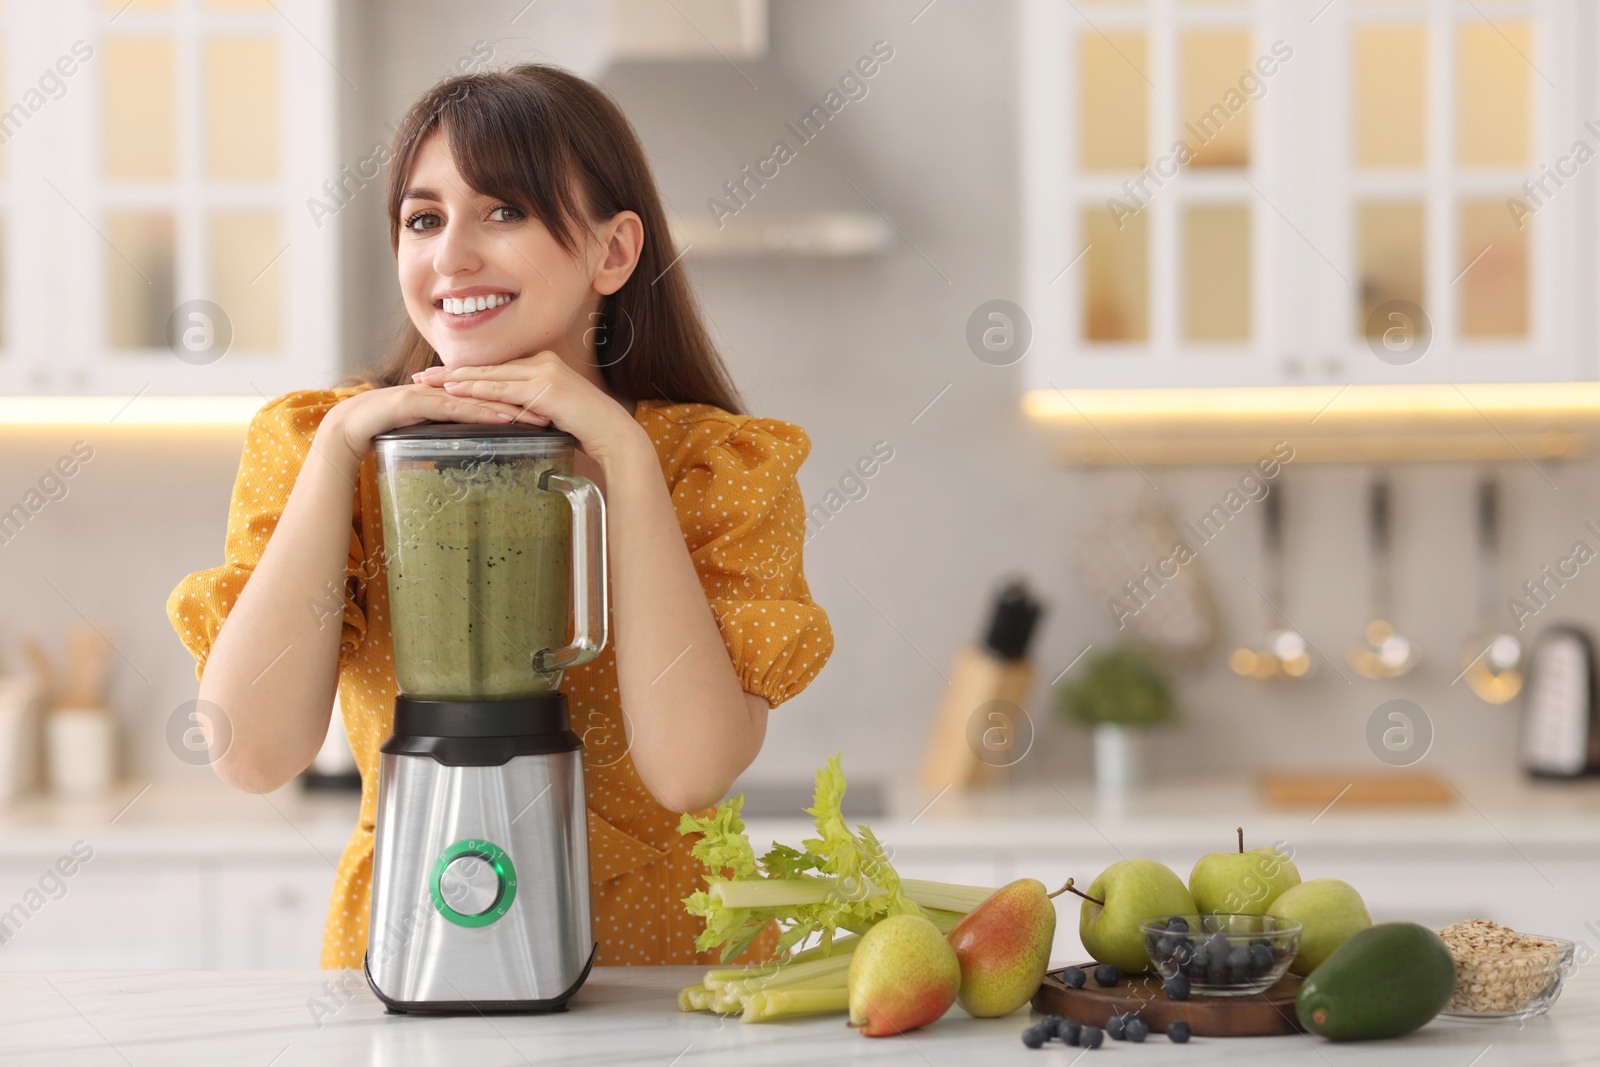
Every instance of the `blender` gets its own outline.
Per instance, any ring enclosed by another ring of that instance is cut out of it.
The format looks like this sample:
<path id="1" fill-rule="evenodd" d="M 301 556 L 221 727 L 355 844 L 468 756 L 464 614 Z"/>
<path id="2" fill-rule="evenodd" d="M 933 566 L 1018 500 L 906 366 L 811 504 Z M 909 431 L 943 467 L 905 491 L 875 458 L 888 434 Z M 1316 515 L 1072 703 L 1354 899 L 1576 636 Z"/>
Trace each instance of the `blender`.
<path id="1" fill-rule="evenodd" d="M 576 439 L 550 427 L 421 423 L 374 437 L 397 684 L 393 732 L 380 748 L 366 978 L 390 1012 L 508 1012 L 562 1010 L 588 975 L 597 946 L 592 937 L 582 743 L 570 727 L 562 671 L 597 657 L 608 637 L 604 501 L 594 483 L 572 471 Z"/>

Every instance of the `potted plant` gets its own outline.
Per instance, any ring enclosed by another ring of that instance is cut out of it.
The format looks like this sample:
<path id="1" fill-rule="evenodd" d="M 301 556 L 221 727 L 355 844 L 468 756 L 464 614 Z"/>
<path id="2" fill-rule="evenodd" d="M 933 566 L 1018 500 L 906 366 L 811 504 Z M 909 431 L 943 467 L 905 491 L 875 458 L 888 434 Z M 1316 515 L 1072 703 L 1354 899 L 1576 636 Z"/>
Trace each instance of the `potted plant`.
<path id="1" fill-rule="evenodd" d="M 1137 745 L 1141 730 L 1174 722 L 1179 718 L 1169 680 L 1152 651 L 1134 643 L 1125 643 L 1087 657 L 1076 680 L 1059 687 L 1058 707 L 1067 720 L 1092 728 L 1094 739 L 1094 768 L 1097 794 L 1102 802 L 1117 805 L 1138 782 Z"/>

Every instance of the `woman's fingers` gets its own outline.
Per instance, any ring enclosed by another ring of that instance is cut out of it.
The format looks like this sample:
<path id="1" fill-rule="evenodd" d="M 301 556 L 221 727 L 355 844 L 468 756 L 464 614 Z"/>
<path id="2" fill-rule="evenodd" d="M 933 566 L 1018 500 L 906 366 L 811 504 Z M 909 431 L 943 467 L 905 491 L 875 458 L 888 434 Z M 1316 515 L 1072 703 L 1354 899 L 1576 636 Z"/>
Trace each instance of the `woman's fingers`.
<path id="1" fill-rule="evenodd" d="M 511 404 L 477 399 L 455 397 L 449 406 L 451 411 L 470 417 L 471 421 L 496 422 L 518 421 L 536 425 L 546 425 L 549 421 L 546 417 Z M 502 413 L 509 418 L 501 418 Z"/>

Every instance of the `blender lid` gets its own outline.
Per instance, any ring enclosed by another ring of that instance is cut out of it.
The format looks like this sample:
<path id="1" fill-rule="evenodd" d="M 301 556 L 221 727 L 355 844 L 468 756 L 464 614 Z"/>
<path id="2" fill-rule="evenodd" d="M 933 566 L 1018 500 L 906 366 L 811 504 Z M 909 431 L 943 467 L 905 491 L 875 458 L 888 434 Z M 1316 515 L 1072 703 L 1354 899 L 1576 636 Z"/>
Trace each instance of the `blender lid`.
<path id="1" fill-rule="evenodd" d="M 503 438 L 516 437 L 556 437 L 574 439 L 571 434 L 552 426 L 539 426 L 517 423 L 504 424 L 423 422 L 409 426 L 396 428 L 374 435 L 373 441 L 414 439 Z"/>

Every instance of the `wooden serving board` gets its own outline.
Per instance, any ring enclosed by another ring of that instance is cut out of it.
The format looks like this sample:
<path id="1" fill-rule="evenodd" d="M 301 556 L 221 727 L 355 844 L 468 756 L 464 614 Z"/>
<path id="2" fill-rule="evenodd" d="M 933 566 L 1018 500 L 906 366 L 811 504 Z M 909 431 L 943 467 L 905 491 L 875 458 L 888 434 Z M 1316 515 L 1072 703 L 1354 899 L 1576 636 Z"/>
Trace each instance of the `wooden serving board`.
<path id="1" fill-rule="evenodd" d="M 1194 994 L 1186 1000 L 1169 1000 L 1162 991 L 1160 978 L 1152 973 L 1124 976 L 1115 987 L 1102 988 L 1093 979 L 1094 962 L 1079 965 L 1089 978 L 1081 989 L 1068 988 L 1062 980 L 1062 969 L 1048 971 L 1030 1004 L 1041 1014 L 1059 1014 L 1101 1028 L 1113 1014 L 1136 1012 L 1153 1033 L 1164 1032 L 1171 1021 L 1186 1021 L 1195 1036 L 1227 1037 L 1288 1035 L 1302 1032 L 1293 1004 L 1302 978 L 1288 973 L 1264 993 L 1244 996 L 1213 996 Z"/>
<path id="2" fill-rule="evenodd" d="M 1257 778 L 1260 790 L 1267 804 L 1283 807 L 1326 808 L 1336 801 L 1339 807 L 1447 807 L 1455 804 L 1455 790 L 1447 779 L 1424 772 L 1396 772 L 1384 774 L 1363 774 L 1295 772 L 1264 772 Z"/>

